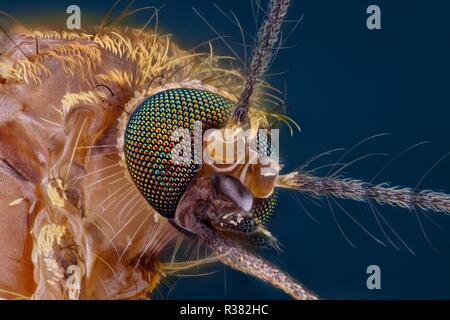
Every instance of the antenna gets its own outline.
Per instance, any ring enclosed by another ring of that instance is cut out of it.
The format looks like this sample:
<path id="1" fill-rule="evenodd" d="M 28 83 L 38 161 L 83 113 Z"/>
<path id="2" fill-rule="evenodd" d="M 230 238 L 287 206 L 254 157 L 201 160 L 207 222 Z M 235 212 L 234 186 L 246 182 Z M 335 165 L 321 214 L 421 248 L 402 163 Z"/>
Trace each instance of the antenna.
<path id="1" fill-rule="evenodd" d="M 278 36 L 290 3 L 290 0 L 271 0 L 269 6 L 267 17 L 261 27 L 258 33 L 257 45 L 253 53 L 252 60 L 250 66 L 249 71 L 244 83 L 244 88 L 240 96 L 234 112 L 234 121 L 239 124 L 247 121 L 247 117 L 251 98 L 252 98 L 258 78 L 262 76 L 267 70 L 273 55 L 275 45 L 278 40 Z"/>

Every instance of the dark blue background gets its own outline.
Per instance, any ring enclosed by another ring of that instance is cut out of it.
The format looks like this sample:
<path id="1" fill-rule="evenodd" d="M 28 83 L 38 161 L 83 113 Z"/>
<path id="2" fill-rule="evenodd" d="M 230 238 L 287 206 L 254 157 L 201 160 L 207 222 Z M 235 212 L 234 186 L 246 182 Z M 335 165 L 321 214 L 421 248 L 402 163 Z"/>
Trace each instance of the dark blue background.
<path id="1" fill-rule="evenodd" d="M 394 154 L 417 142 L 432 141 L 428 145 L 417 148 L 395 162 L 381 175 L 379 181 L 388 181 L 397 185 L 414 186 L 431 165 L 449 150 L 450 80 L 450 1 L 375 0 L 294 0 L 289 15 L 290 20 L 305 16 L 287 44 L 297 46 L 280 52 L 271 72 L 290 70 L 287 74 L 269 78 L 272 83 L 287 90 L 288 114 L 301 124 L 302 132 L 290 137 L 287 129 L 283 132 L 281 153 L 286 172 L 294 169 L 314 155 L 337 147 L 348 147 L 376 133 L 391 133 L 357 148 L 347 160 L 372 152 L 386 152 Z M 372 239 L 335 206 L 337 218 L 347 235 L 358 248 L 353 248 L 346 242 L 335 223 L 325 201 L 321 208 L 302 198 L 302 202 L 320 223 L 313 222 L 287 192 L 283 192 L 278 214 L 270 227 L 283 245 L 283 254 L 270 258 L 323 297 L 333 299 L 450 298 L 450 217 L 434 213 L 430 215 L 440 228 L 418 212 L 424 228 L 430 240 L 439 252 L 435 252 L 426 240 L 414 213 L 405 210 L 379 207 L 380 211 L 411 249 L 414 255 L 385 227 L 387 233 L 400 250 L 396 250 L 383 236 L 368 206 L 345 201 L 339 201 L 368 230 L 388 245 L 384 247 Z M 231 41 L 240 42 L 240 32 L 214 8 L 212 1 L 203 0 L 161 1 L 139 0 L 135 6 L 167 4 L 160 16 L 160 26 L 166 32 L 170 32 L 182 46 L 189 48 L 216 36 L 191 9 L 193 5 L 208 19 L 221 34 L 233 36 Z M 215 275 L 182 279 L 173 291 L 163 286 L 161 295 L 166 298 L 206 298 L 211 299 L 232 298 L 285 299 L 284 294 L 254 279 L 230 270 L 219 266 Z M 70 4 L 80 4 L 84 18 L 90 15 L 98 17 L 109 9 L 113 1 L 2 1 L 0 8 L 30 23 L 65 27 L 65 8 Z M 249 0 L 233 1 L 215 0 L 222 9 L 234 11 L 244 27 L 254 35 L 255 29 Z M 450 191 L 450 159 L 441 163 L 424 182 L 422 187 Z M 346 170 L 352 177 L 370 180 L 387 159 L 375 157 L 361 162 Z M 382 12 L 382 31 L 369 31 L 365 26 L 367 6 L 371 4 L 380 5 Z M 382 290 L 369 291 L 366 287 L 366 267 L 372 264 L 380 265 L 382 274 Z M 329 157 L 315 165 L 336 161 L 336 157 Z M 228 53 L 224 45 L 219 45 L 219 52 Z M 135 20 L 142 23 L 145 15 L 138 15 Z M 285 31 L 294 24 L 288 22 Z M 242 47 L 235 47 L 242 55 Z"/>

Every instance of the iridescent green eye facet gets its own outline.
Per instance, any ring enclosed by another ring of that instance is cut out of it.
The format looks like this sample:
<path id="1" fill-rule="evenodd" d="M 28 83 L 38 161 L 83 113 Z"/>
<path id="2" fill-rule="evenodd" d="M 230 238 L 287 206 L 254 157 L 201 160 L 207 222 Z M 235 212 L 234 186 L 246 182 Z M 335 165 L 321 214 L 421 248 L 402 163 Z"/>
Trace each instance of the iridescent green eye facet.
<path id="1" fill-rule="evenodd" d="M 278 192 L 274 191 L 274 192 L 269 198 L 263 199 L 257 199 L 253 207 L 252 212 L 253 218 L 257 223 L 259 225 L 263 225 L 267 223 L 271 220 L 275 213 L 278 203 Z"/>
<path id="2" fill-rule="evenodd" d="M 196 121 L 201 121 L 203 131 L 213 128 L 222 128 L 229 118 L 234 107 L 233 103 L 219 95 L 206 91 L 195 89 L 172 89 L 152 95 L 138 107 L 131 116 L 126 128 L 124 149 L 127 166 L 132 179 L 149 204 L 165 217 L 173 217 L 179 201 L 191 181 L 198 171 L 200 166 L 194 163 L 194 151 L 183 161 L 173 162 L 171 153 L 176 144 L 181 142 L 171 141 L 171 137 L 175 130 L 184 129 L 189 130 L 192 140 L 189 144 L 194 145 L 194 126 Z"/>

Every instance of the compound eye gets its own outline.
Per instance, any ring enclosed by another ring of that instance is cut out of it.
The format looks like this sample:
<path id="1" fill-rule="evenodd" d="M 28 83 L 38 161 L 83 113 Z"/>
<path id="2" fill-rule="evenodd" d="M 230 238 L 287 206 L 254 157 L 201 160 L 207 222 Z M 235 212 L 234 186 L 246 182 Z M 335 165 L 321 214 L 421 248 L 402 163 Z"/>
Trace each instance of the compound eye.
<path id="1" fill-rule="evenodd" d="M 249 234 L 248 241 L 257 247 L 264 249 L 270 249 L 274 247 L 275 242 L 270 234 L 259 229 L 257 227 L 266 225 L 270 221 L 274 215 L 278 204 L 278 194 L 275 190 L 270 197 L 263 199 L 255 199 L 255 202 L 251 212 L 252 214 L 251 219 L 251 223 L 242 224 L 241 231 Z"/>
<path id="2" fill-rule="evenodd" d="M 179 88 L 181 89 L 172 89 L 158 93 L 148 98 L 140 105 L 136 109 L 129 119 L 125 132 L 124 149 L 126 163 L 131 177 L 137 187 L 150 205 L 162 215 L 169 218 L 174 216 L 178 203 L 192 180 L 200 169 L 200 165 L 194 161 L 194 130 L 196 121 L 200 121 L 202 126 L 202 134 L 206 129 L 221 128 L 228 122 L 235 105 L 230 101 L 219 95 L 203 90 Z M 176 146 L 189 151 L 180 158 L 178 154 L 175 162 L 172 152 Z"/>
<path id="3" fill-rule="evenodd" d="M 258 225 L 264 225 L 268 223 L 273 217 L 275 213 L 276 209 L 278 205 L 278 192 L 274 191 L 270 197 L 263 199 L 256 199 L 252 211 L 253 220 L 254 219 Z"/>

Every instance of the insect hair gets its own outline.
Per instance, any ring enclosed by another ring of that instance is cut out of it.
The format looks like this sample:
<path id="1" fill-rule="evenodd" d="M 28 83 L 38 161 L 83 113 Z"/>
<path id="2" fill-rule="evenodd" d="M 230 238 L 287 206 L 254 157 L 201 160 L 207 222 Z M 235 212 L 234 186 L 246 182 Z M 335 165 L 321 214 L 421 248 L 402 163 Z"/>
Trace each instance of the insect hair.
<path id="1" fill-rule="evenodd" d="M 186 51 L 173 44 L 169 35 L 160 35 L 156 32 L 142 32 L 154 16 L 158 19 L 158 9 L 152 7 L 130 10 L 133 0 L 118 18 L 110 21 L 112 10 L 119 4 L 117 0 L 94 34 L 78 32 L 36 31 L 11 36 L 4 32 L 14 48 L 0 60 L 0 80 L 9 85 L 44 85 L 61 71 L 71 79 L 80 77 L 84 85 L 80 90 L 73 86 L 61 96 L 54 94 L 60 107 L 50 112 L 51 119 L 40 119 L 55 126 L 53 134 L 65 140 L 65 148 L 56 148 L 47 164 L 49 171 L 46 187 L 47 201 L 43 202 L 48 210 L 40 212 L 41 222 L 46 228 L 36 223 L 30 236 L 40 239 L 43 249 L 49 234 L 65 236 L 70 239 L 79 233 L 55 225 L 56 217 L 65 217 L 64 204 L 77 214 L 66 214 L 74 226 L 88 226 L 87 232 L 94 235 L 97 241 L 105 243 L 105 250 L 97 252 L 94 261 L 111 271 L 110 280 L 115 280 L 117 273 L 139 273 L 147 287 L 129 293 L 130 296 L 140 296 L 154 289 L 164 275 L 175 274 L 206 262 L 220 260 L 234 268 L 260 278 L 280 288 L 298 299 L 315 299 L 316 295 L 309 292 L 299 283 L 269 263 L 251 254 L 234 242 L 218 237 L 204 240 L 217 252 L 217 257 L 177 262 L 162 263 L 155 260 L 165 247 L 179 235 L 166 220 L 159 221 L 159 214 L 145 204 L 128 177 L 123 160 L 123 132 L 129 116 L 142 101 L 162 88 L 179 87 L 199 88 L 217 92 L 236 103 L 234 121 L 244 125 L 249 115 L 251 120 L 266 121 L 266 116 L 271 115 L 291 126 L 296 123 L 285 115 L 273 115 L 257 109 L 278 98 L 268 90 L 274 89 L 262 79 L 274 57 L 281 27 L 290 4 L 290 0 L 270 0 L 267 18 L 261 25 L 251 63 L 245 76 L 235 69 L 225 69 L 220 62 L 229 58 L 214 55 L 211 48 L 211 53 L 198 53 L 194 50 Z M 450 196 L 440 192 L 369 183 L 358 180 L 333 176 L 320 177 L 300 171 L 279 177 L 277 187 L 293 189 L 317 197 L 332 197 L 367 202 L 372 206 L 371 201 L 412 210 L 418 208 L 428 211 L 450 213 Z M 142 10 L 156 11 L 141 30 L 112 28 L 127 16 Z M 81 197 L 74 197 L 81 188 L 80 195 L 98 194 L 98 201 L 91 201 L 96 205 L 86 209 Z M 0 159 L 11 173 L 25 177 L 19 165 Z M 126 61 L 127 68 L 114 65 L 110 70 L 100 68 L 112 60 Z M 44 258 L 36 268 L 48 269 L 46 251 L 33 249 Z M 78 252 L 72 255 L 79 265 L 83 265 L 84 256 Z M 103 192 L 102 184 L 115 187 L 111 193 Z M 94 152 L 109 147 L 117 147 L 116 152 Z M 24 198 L 18 198 L 9 203 L 14 209 Z M 41 287 L 48 286 L 47 278 L 42 276 Z M 51 62 L 57 62 L 61 68 L 50 69 Z M 32 39 L 36 42 L 36 51 L 28 44 Z M 105 289 L 108 299 L 116 293 Z M 101 282 L 108 280 L 108 274 L 103 273 Z M 179 249 L 176 243 L 173 258 Z M 121 242 L 123 246 L 118 249 L 115 244 Z M 68 296 L 77 298 L 80 292 Z M 122 187 L 116 187 L 118 182 L 124 183 Z M 252 112 L 261 114 L 253 118 Z M 109 256 L 107 261 L 99 255 Z M 47 211 L 51 218 L 47 222 Z M 87 271 L 81 275 L 87 277 Z"/>

